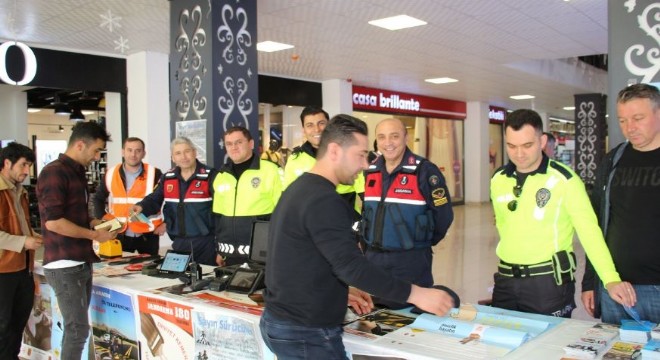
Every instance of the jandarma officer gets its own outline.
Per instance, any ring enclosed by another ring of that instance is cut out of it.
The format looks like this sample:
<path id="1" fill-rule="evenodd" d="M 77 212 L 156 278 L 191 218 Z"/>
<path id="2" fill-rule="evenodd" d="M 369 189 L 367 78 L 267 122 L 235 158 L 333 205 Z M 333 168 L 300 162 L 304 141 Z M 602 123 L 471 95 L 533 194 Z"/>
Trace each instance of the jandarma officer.
<path id="1" fill-rule="evenodd" d="M 630 305 L 634 304 L 634 294 L 628 293 L 632 288 L 628 282 L 621 282 L 599 228 L 583 183 L 575 173 L 563 164 L 550 159 L 542 152 L 547 138 L 542 133 L 542 120 L 535 111 L 523 109 L 509 114 L 504 122 L 507 152 L 511 161 L 496 171 L 491 180 L 490 192 L 500 239 L 496 252 L 500 260 L 493 295 L 493 306 L 513 310 L 565 317 L 569 317 L 575 307 L 574 296 L 574 273 L 576 262 L 572 246 L 573 233 L 577 231 L 580 241 L 613 298 L 620 303 Z"/>
<path id="2" fill-rule="evenodd" d="M 370 262 L 374 263 L 389 271 L 392 275 L 420 286 L 428 287 L 434 285 L 431 264 L 433 256 L 431 247 L 443 239 L 453 219 L 453 211 L 451 205 L 449 192 L 442 174 L 436 165 L 410 151 L 407 146 L 407 132 L 401 120 L 392 118 L 381 121 L 376 128 L 377 147 L 382 154 L 365 172 L 365 198 L 362 225 L 363 235 L 367 244 L 366 255 Z M 385 305 L 398 309 L 407 305 L 381 301 Z"/>

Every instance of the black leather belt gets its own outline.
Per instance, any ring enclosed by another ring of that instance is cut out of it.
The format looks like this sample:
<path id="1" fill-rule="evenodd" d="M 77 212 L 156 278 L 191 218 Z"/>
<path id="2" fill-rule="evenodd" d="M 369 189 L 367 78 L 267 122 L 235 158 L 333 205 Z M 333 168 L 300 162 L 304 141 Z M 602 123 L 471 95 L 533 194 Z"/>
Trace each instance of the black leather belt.
<path id="1" fill-rule="evenodd" d="M 540 263 L 528 265 L 514 264 L 507 263 L 501 260 L 498 266 L 498 270 L 499 274 L 504 276 L 517 278 L 521 278 L 534 276 L 547 275 L 552 275 L 554 271 L 553 270 L 552 261 L 548 261 Z"/>

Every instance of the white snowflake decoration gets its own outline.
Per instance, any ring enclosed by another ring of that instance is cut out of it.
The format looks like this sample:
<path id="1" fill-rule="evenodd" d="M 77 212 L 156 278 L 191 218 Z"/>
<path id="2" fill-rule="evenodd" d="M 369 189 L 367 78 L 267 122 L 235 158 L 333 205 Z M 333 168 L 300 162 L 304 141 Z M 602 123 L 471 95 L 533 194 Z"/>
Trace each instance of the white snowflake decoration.
<path id="1" fill-rule="evenodd" d="M 100 25 L 100 27 L 108 28 L 109 31 L 112 32 L 116 29 L 121 27 L 121 24 L 118 22 L 123 19 L 122 18 L 113 14 L 111 10 L 109 10 L 104 14 L 100 14 L 100 16 L 103 20 Z"/>
<path id="2" fill-rule="evenodd" d="M 116 45 L 114 49 L 117 50 L 119 50 L 123 55 L 129 48 L 130 50 L 130 46 L 128 44 L 128 39 L 123 38 L 123 36 L 119 36 L 121 37 L 117 40 L 114 40 L 114 44 Z"/>

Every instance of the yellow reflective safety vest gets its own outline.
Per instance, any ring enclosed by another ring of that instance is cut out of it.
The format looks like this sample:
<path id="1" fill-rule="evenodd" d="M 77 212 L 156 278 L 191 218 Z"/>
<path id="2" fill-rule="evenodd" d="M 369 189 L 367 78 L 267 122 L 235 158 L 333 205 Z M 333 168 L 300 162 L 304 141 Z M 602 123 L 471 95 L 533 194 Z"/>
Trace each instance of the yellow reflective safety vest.
<path id="1" fill-rule="evenodd" d="M 315 157 L 308 153 L 303 145 L 296 154 L 291 155 L 287 161 L 284 171 L 284 189 L 285 189 L 302 174 L 309 171 L 314 165 L 316 161 Z M 347 199 L 354 208 L 357 213 L 362 213 L 361 203 L 357 201 L 357 195 L 365 192 L 365 181 L 363 173 L 360 172 L 353 185 L 345 185 L 341 184 L 337 185 L 336 190 L 338 194 Z"/>

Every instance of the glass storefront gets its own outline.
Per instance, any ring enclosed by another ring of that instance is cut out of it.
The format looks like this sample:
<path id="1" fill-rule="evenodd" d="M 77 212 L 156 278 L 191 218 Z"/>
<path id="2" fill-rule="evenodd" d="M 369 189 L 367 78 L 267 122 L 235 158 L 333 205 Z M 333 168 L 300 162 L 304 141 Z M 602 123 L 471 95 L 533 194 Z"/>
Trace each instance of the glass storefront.
<path id="1" fill-rule="evenodd" d="M 464 180 L 464 125 L 462 120 L 456 120 L 375 113 L 367 112 L 354 112 L 352 115 L 366 122 L 369 127 L 369 143 L 373 144 L 375 137 L 375 127 L 381 120 L 394 117 L 402 121 L 408 132 L 407 146 L 415 153 L 428 159 L 439 167 L 445 178 L 454 204 L 464 203 L 464 191 L 465 187 Z"/>

